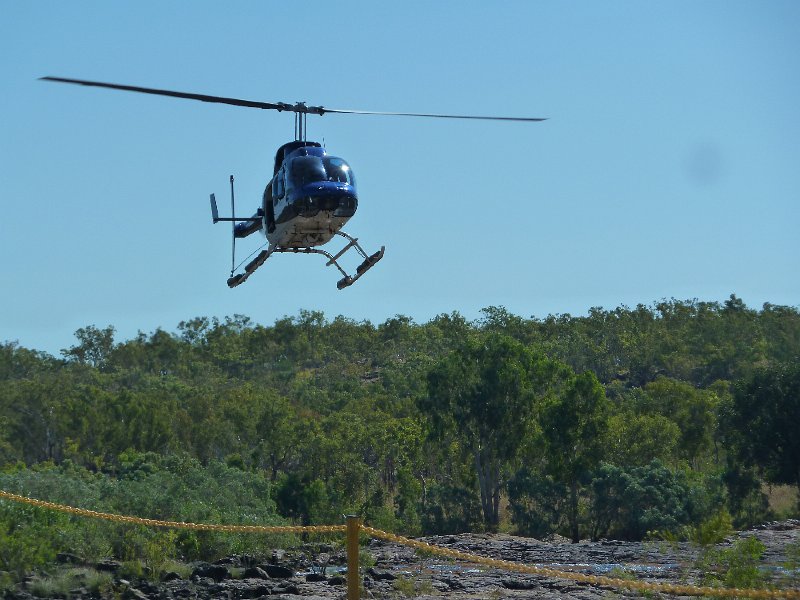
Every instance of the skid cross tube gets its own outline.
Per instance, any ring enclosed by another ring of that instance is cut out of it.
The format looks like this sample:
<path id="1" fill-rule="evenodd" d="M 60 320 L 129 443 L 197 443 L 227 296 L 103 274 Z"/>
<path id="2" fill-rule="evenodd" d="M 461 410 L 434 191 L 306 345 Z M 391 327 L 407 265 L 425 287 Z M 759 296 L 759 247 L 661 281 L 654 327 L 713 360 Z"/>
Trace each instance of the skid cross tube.
<path id="1" fill-rule="evenodd" d="M 321 248 L 307 247 L 287 247 L 270 245 L 266 250 L 262 250 L 255 258 L 246 265 L 244 273 L 233 275 L 227 279 L 228 286 L 232 288 L 244 283 L 254 271 L 262 265 L 273 253 L 318 254 L 328 258 L 326 266 L 335 266 L 343 277 L 337 282 L 337 288 L 341 290 L 353 284 L 379 261 L 383 257 L 385 250 L 384 246 L 372 255 L 368 255 L 360 245 L 357 239 L 342 231 L 337 231 L 336 234 L 348 240 L 346 246 L 335 255 Z M 355 275 L 349 275 L 337 261 L 351 248 L 355 248 L 357 252 L 364 260 L 356 269 Z"/>

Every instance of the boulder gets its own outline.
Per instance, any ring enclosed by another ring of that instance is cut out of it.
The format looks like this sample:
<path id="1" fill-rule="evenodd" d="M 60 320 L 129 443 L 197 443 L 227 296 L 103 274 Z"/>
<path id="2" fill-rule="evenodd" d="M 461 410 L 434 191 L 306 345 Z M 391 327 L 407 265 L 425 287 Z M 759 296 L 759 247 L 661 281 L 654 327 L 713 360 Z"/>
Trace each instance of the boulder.
<path id="1" fill-rule="evenodd" d="M 259 567 L 263 569 L 270 578 L 284 579 L 293 577 L 294 573 L 290 568 L 278 565 L 268 564 L 263 564 Z"/>
<path id="2" fill-rule="evenodd" d="M 192 575 L 201 578 L 210 578 L 217 582 L 222 581 L 231 577 L 230 572 L 224 565 L 201 564 L 193 570 Z"/>
<path id="3" fill-rule="evenodd" d="M 242 576 L 246 579 L 260 579 L 264 580 L 271 579 L 267 572 L 263 569 L 256 566 L 252 566 L 245 569 Z"/>
<path id="4" fill-rule="evenodd" d="M 122 565 L 118 562 L 110 559 L 106 559 L 98 562 L 95 565 L 95 569 L 98 571 L 105 572 L 116 573 L 120 570 Z"/>
<path id="5" fill-rule="evenodd" d="M 379 581 L 392 581 L 398 577 L 392 573 L 388 571 L 380 571 L 374 568 L 369 568 L 367 574 L 373 579 Z"/>

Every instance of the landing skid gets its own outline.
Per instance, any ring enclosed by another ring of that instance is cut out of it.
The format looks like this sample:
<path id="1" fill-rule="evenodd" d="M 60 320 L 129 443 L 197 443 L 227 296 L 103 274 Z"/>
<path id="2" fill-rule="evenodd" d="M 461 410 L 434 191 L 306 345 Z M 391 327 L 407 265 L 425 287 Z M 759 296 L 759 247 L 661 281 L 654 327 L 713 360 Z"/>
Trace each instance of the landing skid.
<path id="1" fill-rule="evenodd" d="M 286 247 L 270 245 L 267 249 L 262 251 L 244 267 L 244 272 L 230 277 L 227 281 L 228 286 L 232 288 L 244 283 L 254 271 L 260 267 L 274 253 L 292 253 L 321 254 L 329 259 L 325 266 L 334 265 L 343 276 L 337 283 L 337 288 L 340 290 L 350 286 L 369 270 L 383 257 L 385 248 L 383 245 L 378 252 L 368 256 L 356 239 L 339 230 L 336 234 L 348 240 L 344 248 L 334 255 L 324 250 L 311 247 Z M 357 267 L 355 275 L 349 275 L 340 265 L 337 260 L 353 247 L 365 260 Z"/>

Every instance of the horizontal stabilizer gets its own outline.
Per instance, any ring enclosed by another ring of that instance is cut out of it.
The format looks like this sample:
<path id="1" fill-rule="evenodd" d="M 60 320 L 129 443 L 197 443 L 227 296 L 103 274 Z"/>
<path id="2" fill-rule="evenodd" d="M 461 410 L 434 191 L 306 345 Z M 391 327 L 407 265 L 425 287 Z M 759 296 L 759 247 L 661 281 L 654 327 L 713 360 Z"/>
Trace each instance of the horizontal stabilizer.
<path id="1" fill-rule="evenodd" d="M 216 224 L 219 220 L 218 208 L 216 203 L 215 194 L 212 193 L 210 196 L 211 210 L 213 223 Z"/>

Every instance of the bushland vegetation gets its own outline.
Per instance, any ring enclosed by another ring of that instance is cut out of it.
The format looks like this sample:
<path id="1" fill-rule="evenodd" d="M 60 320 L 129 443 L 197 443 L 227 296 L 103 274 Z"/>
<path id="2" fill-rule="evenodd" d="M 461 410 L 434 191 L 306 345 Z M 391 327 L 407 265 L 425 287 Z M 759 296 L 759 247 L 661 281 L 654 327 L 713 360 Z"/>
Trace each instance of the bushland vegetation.
<path id="1" fill-rule="evenodd" d="M 84 508 L 162 519 L 218 523 L 340 524 L 343 514 L 359 514 L 372 526 L 410 535 L 502 530 L 536 536 L 559 533 L 572 539 L 610 537 L 635 540 L 654 532 L 695 532 L 721 515 L 739 528 L 771 517 L 764 485 L 800 486 L 800 314 L 796 308 L 766 304 L 757 311 L 732 295 L 725 303 L 667 300 L 648 306 L 591 309 L 587 316 L 520 317 L 500 307 L 487 307 L 473 323 L 453 312 L 421 324 L 401 315 L 376 324 L 306 311 L 263 326 L 240 314 L 220 320 L 200 317 L 181 322 L 173 333 L 161 330 L 118 341 L 113 327 L 88 326 L 76 331 L 76 343 L 56 357 L 8 341 L 0 345 L 0 489 Z M 0 501 L 0 571 L 21 572 L 67 551 L 85 557 L 209 559 L 236 552 L 255 553 L 277 542 L 210 533 L 154 531 L 86 520 Z"/>

